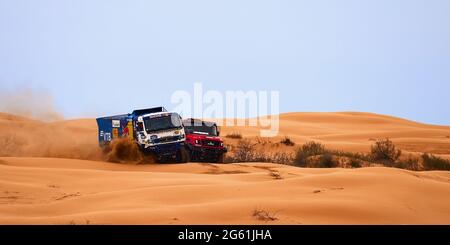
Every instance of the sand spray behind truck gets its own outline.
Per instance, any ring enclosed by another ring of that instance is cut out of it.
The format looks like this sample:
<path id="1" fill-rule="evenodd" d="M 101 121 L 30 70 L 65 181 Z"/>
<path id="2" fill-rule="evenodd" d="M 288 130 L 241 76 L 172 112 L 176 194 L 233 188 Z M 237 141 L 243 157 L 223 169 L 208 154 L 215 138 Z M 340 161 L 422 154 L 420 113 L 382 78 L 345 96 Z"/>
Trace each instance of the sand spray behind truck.
<path id="1" fill-rule="evenodd" d="M 151 158 L 145 157 L 139 150 L 133 140 L 125 138 L 114 140 L 111 144 L 108 152 L 104 152 L 98 147 L 97 128 L 95 120 L 89 119 L 83 119 L 49 122 L 45 122 L 11 114 L 0 113 L 0 125 L 3 130 L 0 133 L 0 157 L 40 157 L 63 158 L 104 161 L 117 162 L 138 163 L 142 162 L 149 163 L 153 162 Z"/>

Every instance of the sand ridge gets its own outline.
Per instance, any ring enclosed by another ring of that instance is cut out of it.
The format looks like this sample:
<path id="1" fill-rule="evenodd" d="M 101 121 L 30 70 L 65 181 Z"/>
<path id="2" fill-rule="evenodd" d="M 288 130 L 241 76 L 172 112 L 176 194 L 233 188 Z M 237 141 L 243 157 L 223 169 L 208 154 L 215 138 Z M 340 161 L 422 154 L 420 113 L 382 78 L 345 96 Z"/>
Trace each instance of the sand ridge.
<path id="1" fill-rule="evenodd" d="M 0 223 L 7 224 L 86 224 L 245 224 L 326 224 L 397 224 L 445 224 L 450 222 L 450 171 L 414 172 L 391 168 L 333 169 L 306 169 L 282 165 L 262 163 L 230 164 L 203 164 L 199 163 L 155 165 L 129 165 L 66 159 L 46 158 L 13 158 L 0 158 L 1 187 L 0 198 Z M 271 221 L 260 220 L 251 214 L 256 209 L 263 209 L 272 214 L 275 219 Z M 276 170 L 280 177 L 276 179 L 272 174 Z"/>
<path id="2" fill-rule="evenodd" d="M 0 113 L 0 224 L 450 224 L 450 172 L 442 171 L 416 172 L 393 168 L 375 167 L 355 169 L 313 169 L 266 163 L 244 163 L 222 164 L 200 163 L 174 164 L 122 164 L 103 162 L 97 142 L 95 119 L 87 119 L 46 122 Z M 280 115 L 280 134 L 274 142 L 287 135 L 298 144 L 311 140 L 319 141 L 331 148 L 355 151 L 367 151 L 375 138 L 390 137 L 403 151 L 418 152 L 428 151 L 444 157 L 450 154 L 450 127 L 424 124 L 397 118 L 369 113 L 344 112 L 340 113 L 289 113 Z M 239 130 L 245 137 L 257 137 L 259 128 L 241 127 L 223 127 L 222 135 Z M 271 218 L 263 219 L 255 215 L 255 210 L 265 210 Z"/>

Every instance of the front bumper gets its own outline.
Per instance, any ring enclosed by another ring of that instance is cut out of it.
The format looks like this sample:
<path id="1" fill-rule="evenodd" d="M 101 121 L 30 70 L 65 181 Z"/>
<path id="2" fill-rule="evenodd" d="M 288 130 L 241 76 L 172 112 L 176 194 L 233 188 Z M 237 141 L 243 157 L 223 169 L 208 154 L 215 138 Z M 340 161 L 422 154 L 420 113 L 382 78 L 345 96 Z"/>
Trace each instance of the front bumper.
<path id="1" fill-rule="evenodd" d="M 179 150 L 181 148 L 185 146 L 185 142 L 183 141 L 178 142 L 167 143 L 151 146 L 145 148 L 145 151 L 153 153 L 157 155 L 158 156 L 172 156 L 176 154 Z"/>
<path id="2" fill-rule="evenodd" d="M 200 155 L 207 156 L 212 155 L 217 156 L 221 154 L 223 154 L 227 152 L 227 148 L 225 147 L 215 147 L 197 146 L 187 144 L 188 148 L 193 152 Z"/>

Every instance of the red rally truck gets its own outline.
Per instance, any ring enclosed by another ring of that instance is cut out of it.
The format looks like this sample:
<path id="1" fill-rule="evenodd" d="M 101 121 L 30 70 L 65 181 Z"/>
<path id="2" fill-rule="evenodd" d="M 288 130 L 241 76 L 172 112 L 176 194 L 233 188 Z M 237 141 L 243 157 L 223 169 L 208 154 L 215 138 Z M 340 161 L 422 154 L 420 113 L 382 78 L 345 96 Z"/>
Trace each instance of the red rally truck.
<path id="1" fill-rule="evenodd" d="M 190 155 L 190 159 L 194 161 L 209 161 L 214 162 L 223 163 L 224 159 L 224 155 L 227 151 L 227 149 L 224 145 L 223 140 L 219 137 L 220 133 L 219 128 L 216 123 L 212 122 L 202 121 L 202 120 L 190 118 L 183 120 L 183 124 L 186 136 L 186 146 L 189 151 Z"/>

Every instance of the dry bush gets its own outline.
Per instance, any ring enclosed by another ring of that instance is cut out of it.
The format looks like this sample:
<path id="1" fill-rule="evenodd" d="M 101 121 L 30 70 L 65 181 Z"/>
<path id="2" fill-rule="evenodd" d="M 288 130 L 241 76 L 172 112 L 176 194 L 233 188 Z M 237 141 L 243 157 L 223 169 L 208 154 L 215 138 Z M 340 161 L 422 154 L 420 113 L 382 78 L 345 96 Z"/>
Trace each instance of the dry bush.
<path id="1" fill-rule="evenodd" d="M 397 162 L 395 162 L 394 167 L 398 168 L 411 170 L 416 171 L 417 171 L 421 169 L 419 162 L 419 158 L 409 155 L 409 156 L 402 159 L 397 160 Z"/>
<path id="2" fill-rule="evenodd" d="M 394 164 L 400 156 L 401 154 L 401 150 L 397 149 L 396 148 L 393 142 L 387 138 L 383 140 L 378 140 L 372 145 L 371 150 L 371 156 L 373 160 L 373 161 L 377 161 L 381 162 L 385 165 L 389 166 L 393 166 Z"/>
<path id="3" fill-rule="evenodd" d="M 294 146 L 295 144 L 296 143 L 292 141 L 289 137 L 285 136 L 285 138 L 280 141 L 280 143 L 288 146 Z"/>
<path id="4" fill-rule="evenodd" d="M 294 164 L 301 167 L 306 167 L 308 162 L 307 161 L 308 157 L 312 156 L 321 155 L 325 153 L 326 151 L 325 147 L 320 143 L 314 142 L 315 141 L 311 141 L 304 144 L 300 147 L 297 150 L 295 155 Z"/>
<path id="5" fill-rule="evenodd" d="M 338 167 L 339 165 L 339 163 L 334 159 L 332 154 L 328 153 L 326 153 L 320 156 L 322 157 L 319 158 L 318 165 L 315 167 L 322 168 L 329 168 Z"/>
<path id="6" fill-rule="evenodd" d="M 425 153 L 421 155 L 422 161 L 422 163 L 424 170 L 450 170 L 450 161 L 434 155 Z"/>
<path id="7" fill-rule="evenodd" d="M 266 137 L 258 137 L 260 136 L 256 137 L 256 142 L 259 144 L 265 145 L 268 144 L 272 144 L 272 140 L 271 142 L 270 138 Z"/>
<path id="8" fill-rule="evenodd" d="M 292 164 L 293 160 L 292 154 L 284 152 L 277 152 L 272 154 L 262 151 L 258 151 L 254 148 L 257 143 L 253 143 L 247 139 L 241 139 L 236 146 L 232 147 L 232 151 L 229 152 L 233 154 L 226 154 L 225 162 L 231 163 L 232 162 L 267 162 L 285 164 Z"/>
<path id="9" fill-rule="evenodd" d="M 279 172 L 275 170 L 270 170 L 269 174 L 272 178 L 277 179 L 283 179 L 283 178 Z"/>
<path id="10" fill-rule="evenodd" d="M 294 159 L 292 154 L 284 152 L 277 152 L 271 156 L 271 162 L 274 163 L 285 164 L 290 165 L 292 164 Z"/>
<path id="11" fill-rule="evenodd" d="M 307 163 L 305 167 L 316 168 L 332 168 L 340 166 L 340 163 L 336 157 L 335 157 L 330 153 L 327 152 L 321 155 L 312 156 L 308 157 L 306 161 Z"/>
<path id="12" fill-rule="evenodd" d="M 352 168 L 358 168 L 362 167 L 363 162 L 359 159 L 355 158 L 349 158 L 349 166 Z"/>
<path id="13" fill-rule="evenodd" d="M 233 132 L 229 134 L 228 133 L 225 137 L 227 138 L 236 139 L 241 139 L 243 138 L 240 132 Z"/>
<path id="14" fill-rule="evenodd" d="M 278 219 L 276 216 L 276 214 L 259 208 L 255 208 L 252 213 L 252 216 L 258 220 L 265 221 L 274 221 Z"/>
<path id="15" fill-rule="evenodd" d="M 356 153 L 344 151 L 338 150 L 330 150 L 329 152 L 333 155 L 343 157 L 345 157 L 349 159 L 352 159 L 364 161 L 371 162 L 372 160 L 371 156 L 363 153 Z"/>
<path id="16" fill-rule="evenodd" d="M 242 139 L 241 141 L 240 139 L 235 149 L 235 151 L 233 157 L 233 161 L 240 162 L 250 162 L 255 161 L 256 154 L 255 151 L 254 146 L 250 140 L 246 139 Z"/>

